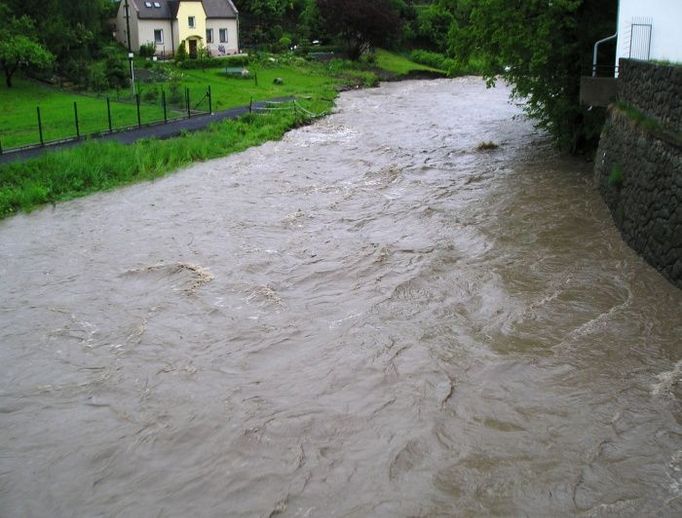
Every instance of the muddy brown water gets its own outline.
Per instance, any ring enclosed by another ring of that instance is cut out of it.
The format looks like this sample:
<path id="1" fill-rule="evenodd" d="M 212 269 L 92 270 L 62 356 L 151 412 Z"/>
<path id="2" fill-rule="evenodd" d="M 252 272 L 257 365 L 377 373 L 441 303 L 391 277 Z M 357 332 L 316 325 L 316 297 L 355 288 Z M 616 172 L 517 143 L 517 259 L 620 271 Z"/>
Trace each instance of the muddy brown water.
<path id="1" fill-rule="evenodd" d="M 0 516 L 130 516 L 134 517 L 189 516 L 672 516 L 682 514 L 682 295 L 624 245 L 592 183 L 590 164 L 558 156 L 509 99 L 504 85 L 488 91 L 478 78 L 396 83 L 341 95 L 336 114 L 274 142 L 227 158 L 202 163 L 158 181 L 85 198 L 0 222 Z M 498 149 L 477 151 L 481 141 L 497 142 Z"/>

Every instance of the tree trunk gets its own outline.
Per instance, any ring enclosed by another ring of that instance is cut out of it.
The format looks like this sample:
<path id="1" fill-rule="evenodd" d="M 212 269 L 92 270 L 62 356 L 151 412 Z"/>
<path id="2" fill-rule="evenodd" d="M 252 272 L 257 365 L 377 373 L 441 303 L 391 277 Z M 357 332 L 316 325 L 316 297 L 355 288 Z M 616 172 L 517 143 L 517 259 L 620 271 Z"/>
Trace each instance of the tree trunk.
<path id="1" fill-rule="evenodd" d="M 5 75 L 6 84 L 8 88 L 12 88 L 12 76 L 14 73 L 16 69 L 16 67 L 10 67 L 7 63 L 3 62 L 1 62 L 2 67 Z"/>

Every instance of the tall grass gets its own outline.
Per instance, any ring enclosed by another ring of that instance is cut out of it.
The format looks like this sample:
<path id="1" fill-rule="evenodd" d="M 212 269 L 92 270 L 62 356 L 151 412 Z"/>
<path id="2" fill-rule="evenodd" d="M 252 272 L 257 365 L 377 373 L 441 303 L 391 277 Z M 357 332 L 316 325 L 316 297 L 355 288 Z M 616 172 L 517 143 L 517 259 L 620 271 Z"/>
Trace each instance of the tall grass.
<path id="1" fill-rule="evenodd" d="M 131 183 L 154 179 L 178 168 L 199 160 L 205 160 L 240 151 L 267 141 L 281 138 L 287 130 L 305 123 L 307 119 L 294 112 L 281 111 L 272 113 L 252 114 L 237 120 L 215 123 L 202 131 L 167 140 L 146 139 L 129 146 L 114 142 L 91 141 L 70 150 L 47 153 L 37 158 L 23 162 L 0 165 L 0 219 L 22 210 L 27 212 L 40 205 L 69 199 Z"/>

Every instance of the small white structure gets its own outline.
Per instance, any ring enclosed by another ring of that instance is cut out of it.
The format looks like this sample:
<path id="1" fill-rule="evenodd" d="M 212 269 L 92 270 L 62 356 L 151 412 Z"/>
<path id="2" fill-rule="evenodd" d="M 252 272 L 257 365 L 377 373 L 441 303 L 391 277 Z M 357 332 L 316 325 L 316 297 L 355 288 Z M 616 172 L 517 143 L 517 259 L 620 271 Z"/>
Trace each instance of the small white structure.
<path id="1" fill-rule="evenodd" d="M 619 0 L 618 33 L 616 55 L 616 66 L 621 58 L 629 58 L 643 60 L 656 60 L 682 63 L 682 0 Z"/>

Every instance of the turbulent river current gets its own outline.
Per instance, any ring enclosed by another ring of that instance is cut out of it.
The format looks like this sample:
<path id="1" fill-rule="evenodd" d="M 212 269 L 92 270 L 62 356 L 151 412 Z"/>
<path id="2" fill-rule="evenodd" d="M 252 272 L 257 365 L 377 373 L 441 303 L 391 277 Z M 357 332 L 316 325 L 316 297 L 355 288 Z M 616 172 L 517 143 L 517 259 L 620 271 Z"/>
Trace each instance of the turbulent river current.
<path id="1" fill-rule="evenodd" d="M 591 164 L 559 156 L 510 101 L 505 85 L 489 90 L 478 78 L 409 82 L 342 94 L 334 114 L 271 143 L 225 158 L 201 163 L 160 180 L 70 202 L 0 221 L 0 517 L 151 517 L 300 516 L 304 517 L 511 516 L 680 516 L 682 506 L 682 295 L 623 243 L 592 183 Z M 499 147 L 480 151 L 479 144 L 490 140 Z"/>

